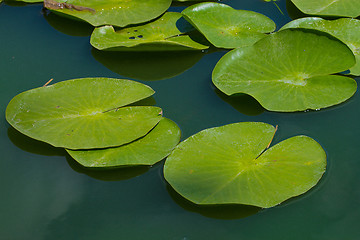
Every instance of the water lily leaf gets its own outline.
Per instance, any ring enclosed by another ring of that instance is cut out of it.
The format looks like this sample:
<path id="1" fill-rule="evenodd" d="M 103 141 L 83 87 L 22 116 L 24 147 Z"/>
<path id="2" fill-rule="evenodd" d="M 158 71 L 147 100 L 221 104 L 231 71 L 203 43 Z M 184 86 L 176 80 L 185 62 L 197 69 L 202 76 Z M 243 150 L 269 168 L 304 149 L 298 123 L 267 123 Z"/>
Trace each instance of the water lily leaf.
<path id="1" fill-rule="evenodd" d="M 233 50 L 224 56 L 218 63 L 213 72 L 213 82 L 217 88 L 228 95 L 239 93 L 245 93 L 252 96 L 265 108 L 272 111 L 302 111 L 308 109 L 320 109 L 341 103 L 351 97 L 356 91 L 356 82 L 351 78 L 329 74 L 346 71 L 355 64 L 355 59 L 350 49 L 343 43 L 320 32 L 305 32 L 301 30 L 286 29 L 260 40 L 252 46 Z"/>
<path id="2" fill-rule="evenodd" d="M 330 15 L 339 16 L 356 17 L 360 15 L 360 1 L 356 0 L 319 0 L 315 1 L 311 0 L 291 0 L 295 5 L 298 8 L 302 11 L 307 14 L 318 15 Z"/>
<path id="3" fill-rule="evenodd" d="M 180 129 L 174 122 L 163 117 L 156 127 L 143 137 L 131 143 L 117 147 L 98 150 L 84 150 L 86 151 L 78 150 L 75 151 L 71 150 L 67 150 L 71 157 L 72 157 L 83 166 L 88 167 L 112 167 L 142 165 L 152 165 L 166 157 L 180 141 Z"/>
<path id="4" fill-rule="evenodd" d="M 276 205 L 290 198 L 304 193 L 317 184 L 326 169 L 326 155 L 323 149 L 315 140 L 305 136 L 298 136 L 290 138 L 266 150 L 275 133 L 275 128 L 269 124 L 249 122 L 228 125 L 204 130 L 192 136 L 179 144 L 166 160 L 164 168 L 164 176 L 169 183 L 180 195 L 197 204 L 242 204 L 268 208 Z"/>
<path id="5" fill-rule="evenodd" d="M 11 100 L 6 110 L 6 119 L 15 129 L 32 138 L 46 142 L 56 147 L 62 147 L 72 149 L 81 149 L 102 148 L 121 145 L 132 141 L 145 135 L 160 121 L 162 112 L 160 108 L 147 106 L 140 106 L 122 107 L 151 96 L 154 92 L 151 88 L 143 84 L 128 80 L 101 78 L 85 78 L 65 81 L 49 86 L 33 89 L 19 94 Z"/>
<path id="6" fill-rule="evenodd" d="M 188 50 L 197 50 L 206 49 L 209 47 L 193 41 L 188 35 L 182 35 L 182 32 L 177 27 L 176 22 L 183 16 L 179 13 L 173 12 L 167 12 L 160 19 L 142 26 L 127 28 L 117 31 L 116 32 L 112 26 L 106 26 L 95 29 L 91 37 L 90 42 L 92 46 L 100 50 L 132 51 L 165 51 Z"/>
<path id="7" fill-rule="evenodd" d="M 350 69 L 350 74 L 356 75 L 360 75 L 360 20 L 349 18 L 342 18 L 335 20 L 325 20 L 321 18 L 315 17 L 304 18 L 295 20 L 289 23 L 282 27 L 282 29 L 293 28 L 301 28 L 314 29 L 326 32 L 332 35 L 340 40 L 346 44 L 352 51 L 355 56 L 357 64 Z"/>
<path id="8" fill-rule="evenodd" d="M 58 0 L 56 1 L 52 0 L 45 0 L 43 5 L 47 8 L 56 12 L 74 17 L 85 21 L 95 26 L 99 26 L 108 24 L 123 27 L 132 24 L 146 22 L 159 16 L 167 10 L 170 6 L 172 1 L 170 0 L 111 0 Z"/>
<path id="9" fill-rule="evenodd" d="M 190 22 L 215 46 L 221 48 L 234 48 L 252 45 L 260 39 L 266 36 L 266 34 L 275 30 L 276 26 L 273 21 L 262 14 L 250 11 L 240 10 L 236 10 L 229 6 L 224 4 L 207 2 L 209 3 L 202 3 L 196 4 L 185 9 L 182 13 L 186 19 Z"/>

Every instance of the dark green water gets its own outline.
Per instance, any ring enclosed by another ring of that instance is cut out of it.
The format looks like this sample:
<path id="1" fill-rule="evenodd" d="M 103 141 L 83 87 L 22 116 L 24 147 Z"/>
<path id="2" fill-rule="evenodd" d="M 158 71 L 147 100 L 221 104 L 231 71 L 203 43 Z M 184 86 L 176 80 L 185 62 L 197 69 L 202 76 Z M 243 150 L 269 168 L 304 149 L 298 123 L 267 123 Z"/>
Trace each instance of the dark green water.
<path id="1" fill-rule="evenodd" d="M 225 52 L 182 54 L 104 54 L 92 49 L 89 43 L 90 28 L 85 24 L 75 24 L 52 15 L 44 16 L 41 5 L 11 6 L 3 3 L 0 7 L 0 77 L 1 85 L 0 106 L 1 110 L 0 149 L 1 153 L 0 168 L 0 239 L 12 240 L 33 239 L 163 239 L 167 240 L 228 239 L 251 239 L 302 240 L 332 239 L 352 240 L 359 239 L 360 207 L 360 161 L 359 157 L 360 113 L 360 97 L 358 93 L 344 104 L 316 112 L 292 113 L 279 113 L 267 112 L 249 97 L 230 99 L 217 92 L 211 83 L 211 72 L 216 63 Z M 74 78 L 97 76 L 135 79 L 151 86 L 155 91 L 156 105 L 163 108 L 165 116 L 175 121 L 181 128 L 184 139 L 203 129 L 243 121 L 261 121 L 280 126 L 273 143 L 302 133 L 316 139 L 326 150 L 328 157 L 327 171 L 319 184 L 306 194 L 288 201 L 274 208 L 263 210 L 247 206 L 213 207 L 198 207 L 189 203 L 171 190 L 164 179 L 162 172 L 163 162 L 149 168 L 140 168 L 102 172 L 84 170 L 63 151 L 30 139 L 20 134 L 6 123 L 4 111 L 10 99 L 20 92 L 44 85 L 51 77 L 56 82 Z M 290 21 L 284 0 L 277 3 L 286 15 L 281 14 L 272 3 L 254 0 L 230 0 L 224 2 L 238 9 L 255 10 L 273 19 L 279 27 Z"/>

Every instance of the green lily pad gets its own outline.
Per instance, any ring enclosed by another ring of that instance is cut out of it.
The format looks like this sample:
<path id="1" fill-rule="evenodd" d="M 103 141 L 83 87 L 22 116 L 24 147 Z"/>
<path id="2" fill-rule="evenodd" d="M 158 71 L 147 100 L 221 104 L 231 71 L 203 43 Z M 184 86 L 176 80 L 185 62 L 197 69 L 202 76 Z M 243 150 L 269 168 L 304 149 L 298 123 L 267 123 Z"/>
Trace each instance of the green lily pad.
<path id="1" fill-rule="evenodd" d="M 195 27 L 215 46 L 221 48 L 234 48 L 248 46 L 253 44 L 262 38 L 266 36 L 266 34 L 275 30 L 276 26 L 273 21 L 262 14 L 250 11 L 240 10 L 236 10 L 229 6 L 224 4 L 207 2 L 209 3 L 202 3 L 196 4 L 185 9 L 182 13 L 187 20 Z"/>
<path id="2" fill-rule="evenodd" d="M 160 108 L 147 106 L 137 106 L 123 107 L 129 104 L 151 96 L 154 92 L 151 88 L 143 84 L 128 80 L 101 78 L 85 78 L 65 81 L 48 86 L 34 89 L 24 92 L 14 97 L 10 102 L 6 110 L 6 119 L 15 129 L 32 138 L 46 142 L 56 147 L 62 147 L 72 149 L 80 149 L 103 148 L 125 144 L 135 140 L 145 135 L 160 121 L 162 112 Z"/>
<path id="3" fill-rule="evenodd" d="M 100 50 L 125 51 L 167 51 L 190 50 L 199 50 L 206 49 L 209 47 L 193 41 L 188 35 L 182 35 L 182 32 L 177 27 L 176 22 L 183 16 L 179 13 L 173 12 L 166 12 L 160 19 L 142 26 L 127 28 L 117 31 L 116 32 L 112 26 L 106 26 L 95 29 L 91 37 L 90 42 L 92 46 Z"/>
<path id="4" fill-rule="evenodd" d="M 298 8 L 303 12 L 307 14 L 318 15 L 330 15 L 337 16 L 356 17 L 360 15 L 360 0 L 315 0 L 317 1 L 311 0 L 291 0 L 295 5 Z"/>
<path id="5" fill-rule="evenodd" d="M 156 127 L 143 137 L 131 143 L 117 147 L 97 150 L 88 150 L 84 151 L 80 150 L 72 151 L 74 150 L 66 150 L 77 162 L 86 167 L 112 167 L 142 165 L 152 165 L 168 156 L 175 147 L 180 142 L 180 129 L 175 123 L 163 117 Z"/>
<path id="6" fill-rule="evenodd" d="M 265 208 L 272 207 L 290 198 L 304 193 L 316 185 L 325 171 L 326 165 L 326 154 L 320 145 L 314 140 L 305 136 L 298 136 L 290 138 L 268 149 L 266 148 L 272 140 L 276 130 L 273 126 L 264 123 L 244 122 L 204 130 L 192 136 L 179 144 L 166 160 L 164 168 L 164 175 L 169 184 L 181 195 L 187 199 L 197 204 L 239 204 L 252 205 Z"/>
<path id="7" fill-rule="evenodd" d="M 213 82 L 217 88 L 228 95 L 239 93 L 245 93 L 255 98 L 265 109 L 273 111 L 301 111 L 309 109 L 320 109 L 341 103 L 348 99 L 355 93 L 357 88 L 356 81 L 351 78 L 331 74 L 346 71 L 355 64 L 355 58 L 350 49 L 343 43 L 321 32 L 306 32 L 299 29 L 286 29 L 260 40 L 252 46 L 233 50 L 224 56 L 218 63 L 213 72 Z"/>
<path id="8" fill-rule="evenodd" d="M 360 75 L 360 20 L 349 18 L 342 18 L 335 20 L 325 20 L 321 18 L 315 17 L 310 17 L 308 18 L 303 18 L 295 20 L 289 23 L 282 27 L 282 29 L 293 28 L 299 28 L 314 29 L 326 32 L 332 35 L 340 40 L 346 44 L 352 51 L 355 56 L 357 64 L 350 69 L 350 74 L 355 75 Z"/>
<path id="9" fill-rule="evenodd" d="M 99 26 L 108 24 L 123 27 L 131 24 L 135 24 L 145 22 L 155 18 L 159 16 L 167 10 L 170 6 L 172 1 L 170 0 L 92 0 L 60 0 L 56 1 L 52 0 L 45 0 L 44 3 L 45 7 L 56 12 L 74 17 L 88 22 L 94 26 Z"/>

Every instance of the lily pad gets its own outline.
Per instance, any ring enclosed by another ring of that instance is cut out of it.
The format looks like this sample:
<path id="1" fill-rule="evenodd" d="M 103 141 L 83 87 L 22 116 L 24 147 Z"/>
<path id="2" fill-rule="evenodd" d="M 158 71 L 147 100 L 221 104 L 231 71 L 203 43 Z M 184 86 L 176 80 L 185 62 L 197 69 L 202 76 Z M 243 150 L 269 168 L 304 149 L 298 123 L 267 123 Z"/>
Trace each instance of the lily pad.
<path id="1" fill-rule="evenodd" d="M 95 29 L 91 37 L 90 42 L 92 46 L 100 50 L 125 51 L 167 51 L 190 50 L 199 50 L 206 49 L 209 47 L 193 41 L 188 35 L 182 35 L 182 32 L 177 27 L 177 21 L 183 16 L 179 13 L 173 12 L 167 12 L 160 19 L 142 26 L 127 28 L 117 31 L 111 26 L 106 26 Z"/>
<path id="2" fill-rule="evenodd" d="M 317 1 L 311 0 L 291 0 L 295 5 L 298 8 L 303 12 L 307 14 L 318 15 L 341 16 L 352 17 L 356 17 L 360 15 L 360 0 L 315 0 Z"/>
<path id="3" fill-rule="evenodd" d="M 164 168 L 164 176 L 169 183 L 180 195 L 197 204 L 240 204 L 251 205 L 266 208 L 272 207 L 290 198 L 304 193 L 316 185 L 325 171 L 326 165 L 326 154 L 320 145 L 313 139 L 305 136 L 298 136 L 290 138 L 272 147 L 267 149 L 275 133 L 275 128 L 269 124 L 252 122 L 244 122 L 204 130 L 192 136 L 179 144 L 166 160 Z"/>
<path id="4" fill-rule="evenodd" d="M 260 40 L 252 46 L 233 50 L 224 56 L 218 63 L 213 72 L 213 82 L 217 88 L 228 95 L 239 93 L 245 93 L 255 98 L 265 109 L 273 111 L 301 111 L 309 109 L 320 109 L 341 103 L 348 99 L 356 92 L 357 86 L 356 81 L 352 78 L 330 74 L 346 71 L 355 64 L 355 58 L 350 49 L 340 41 L 332 38 L 324 33 L 316 31 L 308 32 L 298 29 L 286 29 Z"/>
<path id="5" fill-rule="evenodd" d="M 84 78 L 60 82 L 49 86 L 33 89 L 22 93 L 14 97 L 10 102 L 6 110 L 6 119 L 15 129 L 32 138 L 46 142 L 56 147 L 62 147 L 72 149 L 80 149 L 103 148 L 121 145 L 135 140 L 145 135 L 160 121 L 162 112 L 161 108 L 146 106 L 139 106 L 123 107 L 129 104 L 151 96 L 154 92 L 151 88 L 143 84 L 128 80 L 101 78 Z"/>
<path id="6" fill-rule="evenodd" d="M 97 150 L 84 150 L 86 151 L 78 150 L 75 151 L 71 150 L 66 150 L 77 162 L 86 167 L 116 167 L 123 166 L 146 165 L 152 165 L 168 156 L 175 147 L 180 142 L 180 129 L 175 123 L 163 117 L 156 127 L 143 137 L 131 143 L 117 147 Z"/>
<path id="7" fill-rule="evenodd" d="M 335 20 L 325 20 L 321 18 L 315 17 L 309 17 L 295 20 L 289 23 L 282 27 L 282 29 L 293 28 L 299 28 L 314 29 L 326 32 L 332 35 L 340 40 L 346 44 L 352 51 L 355 56 L 357 64 L 350 69 L 350 74 L 356 75 L 360 75 L 360 20 L 349 18 L 342 18 Z"/>
<path id="8" fill-rule="evenodd" d="M 159 16 L 167 10 L 170 6 L 172 1 L 170 0 L 92 0 L 60 0 L 56 1 L 52 0 L 45 0 L 44 3 L 45 7 L 56 12 L 74 17 L 88 22 L 94 26 L 108 25 L 113 25 L 123 27 L 132 24 L 146 22 Z"/>
<path id="9" fill-rule="evenodd" d="M 269 33 L 275 30 L 276 26 L 272 20 L 262 14 L 250 11 L 242 10 L 236 10 L 229 6 L 224 4 L 207 2 L 209 3 L 202 3 L 196 4 L 185 9 L 182 13 L 187 20 L 195 27 L 215 46 L 221 48 L 234 48 L 248 46 L 253 44 L 267 35 L 264 33 Z"/>

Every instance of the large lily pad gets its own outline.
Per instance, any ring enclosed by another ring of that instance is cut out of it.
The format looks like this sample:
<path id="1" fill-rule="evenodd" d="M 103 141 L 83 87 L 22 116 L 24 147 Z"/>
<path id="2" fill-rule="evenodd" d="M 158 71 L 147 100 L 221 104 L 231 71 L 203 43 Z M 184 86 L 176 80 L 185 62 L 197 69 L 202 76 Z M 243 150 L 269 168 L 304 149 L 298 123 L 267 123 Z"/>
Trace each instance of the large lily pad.
<path id="1" fill-rule="evenodd" d="M 216 66 L 213 72 L 213 82 L 220 90 L 228 95 L 239 93 L 245 93 L 253 96 L 265 109 L 273 111 L 302 111 L 308 109 L 319 109 L 338 104 L 350 98 L 356 92 L 357 84 L 352 78 L 330 74 L 346 71 L 355 64 L 355 58 L 350 49 L 343 43 L 320 32 L 305 32 L 301 30 L 286 29 L 262 39 L 252 46 L 233 50 L 224 56 Z"/>
<path id="2" fill-rule="evenodd" d="M 74 17 L 85 21 L 95 26 L 99 26 L 108 24 L 123 27 L 132 24 L 146 22 L 159 16 L 167 10 L 170 6 L 172 1 L 170 0 L 92 0 L 45 0 L 43 5 L 47 8 L 56 12 Z"/>
<path id="3" fill-rule="evenodd" d="M 132 141 L 145 135 L 160 121 L 162 112 L 160 108 L 147 106 L 142 106 L 123 107 L 129 104 L 151 96 L 154 92 L 151 88 L 143 84 L 128 80 L 101 78 L 85 78 L 65 81 L 49 86 L 34 89 L 21 93 L 13 98 L 6 109 L 6 119 L 15 129 L 32 138 L 46 142 L 56 147 L 63 147 L 71 149 L 81 149 L 102 148 L 121 145 Z"/>
<path id="4" fill-rule="evenodd" d="M 301 28 L 314 29 L 326 32 L 341 40 L 343 42 L 350 48 L 355 56 L 357 64 L 350 69 L 350 74 L 356 75 L 360 75 L 360 20 L 349 18 L 342 18 L 335 20 L 325 20 L 321 18 L 315 17 L 310 17 L 308 18 L 303 18 L 295 20 L 285 25 L 282 29 L 293 28 Z"/>
<path id="5" fill-rule="evenodd" d="M 123 166 L 146 165 L 152 165 L 168 156 L 180 140 L 180 129 L 175 123 L 168 119 L 163 118 L 154 129 L 142 138 L 128 144 L 119 147 L 96 150 L 84 150 L 86 151 L 78 150 L 67 150 L 70 155 L 78 162 L 85 167 L 116 167 Z"/>
<path id="6" fill-rule="evenodd" d="M 164 177 L 174 189 L 185 198 L 197 204 L 244 204 L 267 208 L 274 206 L 290 198 L 304 193 L 315 186 L 325 171 L 326 163 L 326 154 L 319 144 L 311 138 L 304 136 L 297 136 L 286 140 L 268 149 L 267 148 L 275 133 L 275 127 L 264 123 L 237 123 L 205 130 L 195 134 L 178 145 L 167 159 L 164 168 Z"/>
<path id="7" fill-rule="evenodd" d="M 188 35 L 182 35 L 182 32 L 178 29 L 177 24 L 178 20 L 183 16 L 179 13 L 173 12 L 167 12 L 160 19 L 142 26 L 127 28 L 117 31 L 116 32 L 112 26 L 106 26 L 95 29 L 91 37 L 90 42 L 92 46 L 100 50 L 125 51 L 166 51 L 189 50 L 199 50 L 206 49 L 209 47 L 193 41 Z"/>
<path id="8" fill-rule="evenodd" d="M 356 17 L 360 15 L 360 0 L 315 0 L 317 1 L 311 0 L 291 0 L 295 5 L 298 8 L 302 11 L 307 14 L 318 15 L 330 15 L 339 16 Z"/>
<path id="9" fill-rule="evenodd" d="M 270 19 L 263 15 L 255 12 L 242 10 L 236 10 L 229 6 L 224 4 L 207 2 L 209 3 L 202 3 L 196 4 L 185 9 L 182 13 L 186 19 L 190 22 L 215 46 L 221 48 L 234 48 L 252 45 L 261 38 L 265 37 L 267 33 L 274 31 L 276 27 L 275 23 Z"/>

